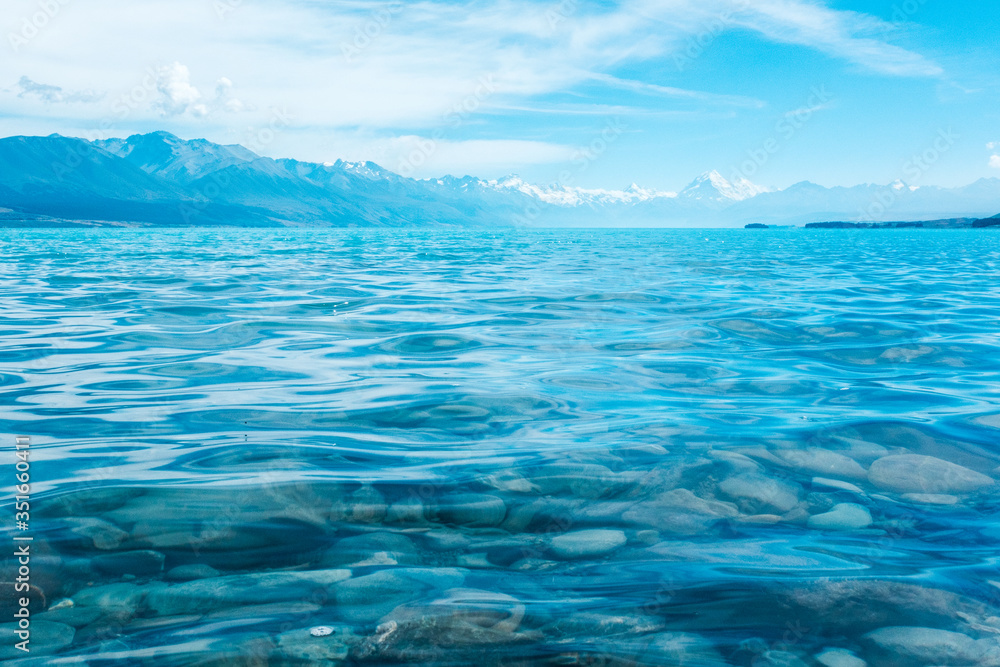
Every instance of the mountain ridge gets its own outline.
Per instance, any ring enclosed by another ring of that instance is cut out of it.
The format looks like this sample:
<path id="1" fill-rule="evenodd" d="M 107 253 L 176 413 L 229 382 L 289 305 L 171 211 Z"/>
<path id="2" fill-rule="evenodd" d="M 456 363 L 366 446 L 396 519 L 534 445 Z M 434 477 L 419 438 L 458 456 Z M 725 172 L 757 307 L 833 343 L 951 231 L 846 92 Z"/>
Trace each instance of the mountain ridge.
<path id="1" fill-rule="evenodd" d="M 217 144 L 203 139 L 186 140 L 162 131 L 91 142 L 61 135 L 0 138 L 0 207 L 11 212 L 0 215 L 0 224 L 60 217 L 78 217 L 99 224 L 284 226 L 569 226 L 592 227 L 718 226 L 741 227 L 748 223 L 799 224 L 836 220 L 874 221 L 971 218 L 982 221 L 1000 208 L 1000 179 L 986 177 L 962 188 L 916 187 L 899 181 L 886 185 L 869 184 L 828 188 L 804 180 L 780 191 L 760 186 L 740 176 L 727 180 L 717 171 L 704 172 L 678 193 L 631 185 L 621 190 L 530 184 L 514 175 L 491 180 L 467 176 L 416 180 L 402 176 L 371 162 L 311 162 L 263 157 L 242 146 Z"/>

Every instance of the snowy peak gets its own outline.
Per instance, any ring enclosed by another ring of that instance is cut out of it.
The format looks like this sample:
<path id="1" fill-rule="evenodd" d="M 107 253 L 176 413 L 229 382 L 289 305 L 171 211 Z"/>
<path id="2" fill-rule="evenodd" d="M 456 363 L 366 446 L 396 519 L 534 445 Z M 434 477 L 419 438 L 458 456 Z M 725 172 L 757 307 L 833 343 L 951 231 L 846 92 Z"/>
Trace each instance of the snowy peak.
<path id="1" fill-rule="evenodd" d="M 675 198 L 677 193 L 640 188 L 635 182 L 623 190 L 599 189 L 590 189 L 561 185 L 541 186 L 530 184 L 516 176 L 509 176 L 499 180 L 483 181 L 481 185 L 500 191 L 516 191 L 545 203 L 559 206 L 572 207 L 591 205 L 629 204 L 661 199 Z"/>
<path id="2" fill-rule="evenodd" d="M 746 200 L 769 191 L 769 189 L 755 184 L 741 176 L 731 182 L 722 176 L 718 171 L 712 170 L 701 175 L 679 193 L 678 197 L 682 199 L 707 202 L 732 203 Z"/>

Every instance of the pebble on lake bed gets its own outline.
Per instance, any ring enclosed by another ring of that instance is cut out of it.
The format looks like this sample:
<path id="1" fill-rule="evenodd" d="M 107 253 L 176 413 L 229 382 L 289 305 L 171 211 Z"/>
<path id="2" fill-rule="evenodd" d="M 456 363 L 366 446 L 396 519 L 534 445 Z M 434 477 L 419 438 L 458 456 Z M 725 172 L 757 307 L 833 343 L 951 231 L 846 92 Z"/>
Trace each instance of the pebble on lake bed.
<path id="1" fill-rule="evenodd" d="M 595 557 L 608 554 L 626 543 L 626 536 L 622 530 L 593 529 L 571 532 L 552 538 L 550 548 L 553 554 L 559 558 L 568 559 Z"/>
<path id="2" fill-rule="evenodd" d="M 911 454 L 898 454 L 880 458 L 871 465 L 868 475 L 869 481 L 880 488 L 901 493 L 937 494 L 970 493 L 992 485 L 995 481 L 987 476 L 957 464 L 934 457 Z"/>
<path id="3" fill-rule="evenodd" d="M 872 518 L 870 512 L 863 506 L 851 503 L 842 503 L 833 506 L 830 511 L 810 517 L 807 523 L 809 528 L 817 530 L 854 530 L 866 528 L 872 524 Z"/>

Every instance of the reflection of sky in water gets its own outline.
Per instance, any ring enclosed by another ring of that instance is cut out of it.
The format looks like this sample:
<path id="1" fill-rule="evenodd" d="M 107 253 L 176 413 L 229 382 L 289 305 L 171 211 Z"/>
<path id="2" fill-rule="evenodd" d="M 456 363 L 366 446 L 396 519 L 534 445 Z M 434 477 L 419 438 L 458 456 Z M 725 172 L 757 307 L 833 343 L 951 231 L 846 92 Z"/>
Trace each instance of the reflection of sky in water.
<path id="1" fill-rule="evenodd" d="M 1000 664 L 996 555 L 997 386 L 998 259 L 991 233 L 911 231 L 670 231 L 474 232 L 197 230 L 169 232 L 5 232 L 0 377 L 6 432 L 31 434 L 37 564 L 34 583 L 54 608 L 42 617 L 40 646 L 150 664 L 255 655 L 280 660 L 461 664 L 522 659 L 550 664 L 859 664 Z M 317 637 L 307 631 L 322 624 L 334 632 Z"/>

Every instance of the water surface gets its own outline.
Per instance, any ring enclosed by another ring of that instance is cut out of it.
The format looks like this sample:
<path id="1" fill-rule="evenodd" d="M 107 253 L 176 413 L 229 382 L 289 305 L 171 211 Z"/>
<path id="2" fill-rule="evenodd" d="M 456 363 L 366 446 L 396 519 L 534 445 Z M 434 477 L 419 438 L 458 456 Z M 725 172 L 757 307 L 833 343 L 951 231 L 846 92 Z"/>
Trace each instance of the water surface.
<path id="1" fill-rule="evenodd" d="M 610 231 L 202 230 L 0 231 L 0 397 L 11 477 L 14 434 L 31 436 L 34 660 L 40 664 L 163 664 L 860 665 L 1000 664 L 997 469 L 1000 464 L 1000 241 L 989 230 L 622 230 Z M 10 640 L 0 647 L 0 658 L 23 658 Z"/>

